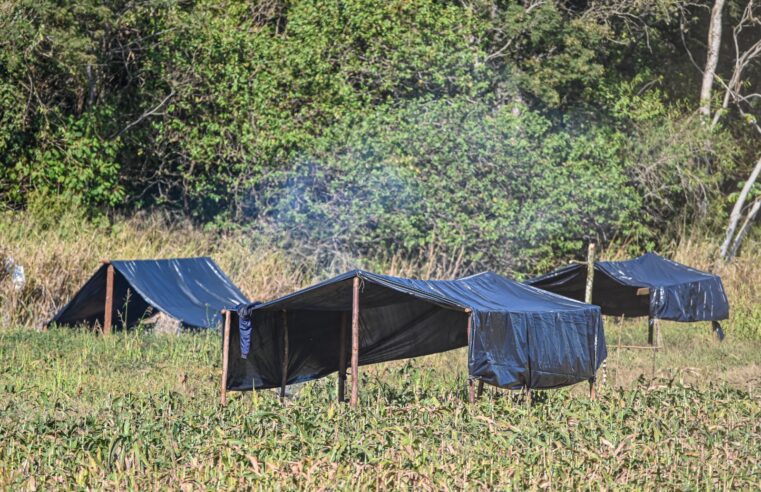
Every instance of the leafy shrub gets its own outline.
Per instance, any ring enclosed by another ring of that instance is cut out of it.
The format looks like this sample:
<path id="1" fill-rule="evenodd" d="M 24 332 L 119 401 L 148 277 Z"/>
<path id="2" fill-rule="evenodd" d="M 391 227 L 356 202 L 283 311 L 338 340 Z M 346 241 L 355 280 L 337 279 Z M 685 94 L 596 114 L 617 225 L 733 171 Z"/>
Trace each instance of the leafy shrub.
<path id="1" fill-rule="evenodd" d="M 636 215 L 642 205 L 634 187 L 629 184 L 619 153 L 622 137 L 584 119 L 582 115 L 553 120 L 518 104 L 493 107 L 486 104 L 475 104 L 465 98 L 450 98 L 381 108 L 346 126 L 339 141 L 346 142 L 319 153 L 323 160 L 298 162 L 276 180 L 267 181 L 261 192 L 261 211 L 277 228 L 301 240 L 327 244 L 330 248 L 372 255 L 388 250 L 414 256 L 436 244 L 455 257 L 465 251 L 466 262 L 481 269 L 490 266 L 507 272 L 547 266 L 556 256 L 566 256 L 582 248 L 584 239 L 610 239 L 616 233 L 628 236 L 647 233 Z"/>

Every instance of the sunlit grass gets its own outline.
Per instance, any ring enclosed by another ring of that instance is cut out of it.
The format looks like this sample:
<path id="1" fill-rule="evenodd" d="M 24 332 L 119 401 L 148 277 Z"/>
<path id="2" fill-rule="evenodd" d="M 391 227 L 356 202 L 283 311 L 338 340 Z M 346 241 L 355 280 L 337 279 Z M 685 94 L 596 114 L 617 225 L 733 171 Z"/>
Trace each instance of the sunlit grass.
<path id="1" fill-rule="evenodd" d="M 482 488 L 658 486 L 673 488 L 757 487 L 761 465 L 761 415 L 758 380 L 748 389 L 734 372 L 752 371 L 758 379 L 761 344 L 730 339 L 719 345 L 699 326 L 673 325 L 663 326 L 664 347 L 657 355 L 657 378 L 651 378 L 652 352 L 621 350 L 617 356 L 613 347 L 620 331 L 623 344 L 647 338 L 643 322 L 619 326 L 609 321 L 608 385 L 600 389 L 598 401 L 589 401 L 586 385 L 537 394 L 531 408 L 516 394 L 488 389 L 476 405 L 466 404 L 465 355 L 461 350 L 429 357 L 361 368 L 360 407 L 355 411 L 335 402 L 335 377 L 305 384 L 294 399 L 281 405 L 272 391 L 233 394 L 226 409 L 219 406 L 219 337 L 212 332 L 174 337 L 133 332 L 100 338 L 86 332 L 55 329 L 43 334 L 24 330 L 0 330 L 0 488 L 183 488 L 187 489 L 259 487 L 264 488 Z M 694 378 L 688 368 L 693 366 L 700 376 Z"/>

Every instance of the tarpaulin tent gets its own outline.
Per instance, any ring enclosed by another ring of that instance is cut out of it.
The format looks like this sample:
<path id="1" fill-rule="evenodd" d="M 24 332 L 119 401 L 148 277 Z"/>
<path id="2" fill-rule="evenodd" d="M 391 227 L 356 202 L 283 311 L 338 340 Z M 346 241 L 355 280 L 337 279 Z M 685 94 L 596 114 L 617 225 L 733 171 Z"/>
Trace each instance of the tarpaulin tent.
<path id="1" fill-rule="evenodd" d="M 111 324 L 116 327 L 131 326 L 143 318 L 150 306 L 180 321 L 187 327 L 208 328 L 217 326 L 221 319 L 221 310 L 250 302 L 210 257 L 172 259 L 115 261 L 105 262 L 74 296 L 69 303 L 58 312 L 50 322 L 65 325 L 85 324 L 93 325 L 97 322 L 109 330 Z"/>
<path id="2" fill-rule="evenodd" d="M 651 318 L 684 322 L 705 321 L 717 321 L 728 318 L 729 304 L 720 277 L 712 274 L 700 271 L 652 253 L 648 253 L 635 259 L 623 261 L 599 261 L 595 263 L 595 273 L 592 302 L 600 306 L 604 315 L 636 317 L 647 316 Z M 525 282 L 529 285 L 577 300 L 583 300 L 588 267 L 584 264 L 573 264 Z"/>
<path id="3" fill-rule="evenodd" d="M 461 279 L 424 281 L 393 277 L 358 270 L 352 271 L 268 303 L 238 309 L 226 324 L 223 355 L 223 399 L 225 390 L 246 390 L 279 387 L 315 379 L 339 371 L 339 380 L 344 381 L 347 357 L 352 356 L 352 375 L 358 366 L 431 354 L 468 346 L 468 368 L 471 384 L 474 379 L 505 388 L 554 388 L 594 379 L 596 370 L 606 355 L 603 327 L 599 308 L 539 290 L 491 273 L 485 273 Z M 352 396 L 356 394 L 357 377 L 352 377 Z"/>

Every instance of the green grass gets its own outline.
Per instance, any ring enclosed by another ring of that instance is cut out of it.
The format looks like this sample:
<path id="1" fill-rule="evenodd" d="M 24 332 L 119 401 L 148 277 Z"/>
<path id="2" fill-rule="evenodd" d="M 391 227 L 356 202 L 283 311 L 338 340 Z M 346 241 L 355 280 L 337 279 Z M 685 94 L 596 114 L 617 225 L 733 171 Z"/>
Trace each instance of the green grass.
<path id="1" fill-rule="evenodd" d="M 656 354 L 656 378 L 652 378 L 652 351 L 615 350 L 616 343 L 641 343 L 647 336 L 643 321 L 619 325 L 608 319 L 608 385 L 600 389 L 598 401 L 589 401 L 586 385 L 537 394 L 530 408 L 517 395 L 488 390 L 475 406 L 465 403 L 464 351 L 361 368 L 360 408 L 355 411 L 335 403 L 335 378 L 328 378 L 304 385 L 296 398 L 281 405 L 271 391 L 233 395 L 227 408 L 219 407 L 219 338 L 215 335 L 156 336 L 137 332 L 100 338 L 84 332 L 53 329 L 45 334 L 21 329 L 0 330 L 0 489 L 50 488 L 140 489 L 279 488 L 283 489 L 494 488 L 756 488 L 761 481 L 760 343 L 728 339 L 721 345 L 711 339 L 707 326 L 666 324 L 663 328 L 664 348 Z"/>

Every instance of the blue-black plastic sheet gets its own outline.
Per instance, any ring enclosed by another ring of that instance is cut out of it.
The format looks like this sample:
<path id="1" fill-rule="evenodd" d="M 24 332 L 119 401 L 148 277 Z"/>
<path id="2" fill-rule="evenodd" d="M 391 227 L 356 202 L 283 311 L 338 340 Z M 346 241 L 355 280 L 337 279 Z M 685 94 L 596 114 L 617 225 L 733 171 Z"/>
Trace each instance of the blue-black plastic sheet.
<path id="1" fill-rule="evenodd" d="M 113 323 L 115 328 L 132 326 L 145 316 L 151 307 L 181 321 L 185 326 L 199 328 L 213 328 L 221 322 L 220 310 L 250 303 L 246 297 L 210 257 L 172 259 L 115 261 L 109 263 L 114 266 Z M 102 265 L 65 307 L 60 310 L 51 321 L 61 325 L 67 325 L 103 323 L 105 310 L 106 278 L 107 265 Z"/>
<path id="2" fill-rule="evenodd" d="M 352 271 L 301 291 L 258 306 L 247 306 L 235 313 L 230 337 L 227 388 L 235 391 L 277 387 L 281 385 L 286 325 L 288 333 L 287 385 L 323 377 L 338 370 L 341 353 L 340 329 L 351 321 L 353 279 L 360 278 L 359 313 L 359 364 L 364 365 L 437 353 L 468 346 L 467 324 L 470 317 L 473 337 L 468 350 L 468 369 L 470 377 L 504 388 L 555 388 L 593 379 L 597 369 L 607 355 L 600 308 L 542 291 L 491 273 L 485 273 L 461 279 L 421 281 L 375 274 L 363 271 Z M 344 346 L 344 359 L 350 360 L 350 339 Z"/>
<path id="3" fill-rule="evenodd" d="M 720 277 L 706 272 L 700 271 L 652 253 L 648 253 L 635 259 L 623 261 L 596 261 L 592 303 L 601 306 L 603 314 L 617 316 L 623 315 L 631 317 L 648 316 L 659 319 L 685 322 L 722 320 L 728 318 L 729 304 Z M 573 264 L 525 282 L 529 285 L 577 300 L 584 299 L 587 271 L 586 264 Z M 647 289 L 643 295 L 642 289 Z"/>

